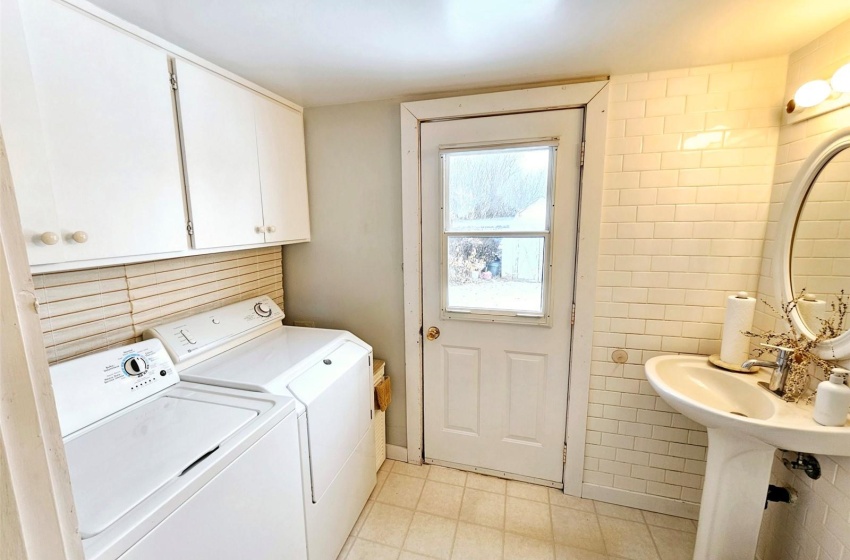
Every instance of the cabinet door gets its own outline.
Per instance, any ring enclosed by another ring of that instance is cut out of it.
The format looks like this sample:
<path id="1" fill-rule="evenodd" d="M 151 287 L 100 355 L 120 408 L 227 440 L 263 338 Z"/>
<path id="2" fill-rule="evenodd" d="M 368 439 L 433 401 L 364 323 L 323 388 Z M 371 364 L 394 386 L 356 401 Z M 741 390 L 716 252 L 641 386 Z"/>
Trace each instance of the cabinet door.
<path id="1" fill-rule="evenodd" d="M 64 243 L 45 244 L 40 240 L 43 234 L 59 234 L 59 218 L 57 214 L 43 133 L 41 128 L 37 102 L 23 27 L 17 2 L 13 0 L 3 0 L 3 16 L 0 20 L 0 67 L 2 71 L 0 82 L 0 112 L 3 118 L 3 137 L 9 161 L 23 231 L 30 264 L 44 264 L 64 261 Z"/>
<path id="2" fill-rule="evenodd" d="M 256 131 L 264 224 L 266 229 L 265 242 L 308 241 L 310 236 L 303 121 L 303 117 L 300 112 L 258 95 L 255 99 Z"/>
<path id="3" fill-rule="evenodd" d="M 188 246 L 173 96 L 170 85 L 167 53 L 54 0 L 28 0 L 20 4 L 34 87 L 47 156 L 66 261 L 74 261 L 186 250 Z M 24 225 L 38 213 L 25 207 Z"/>
<path id="4" fill-rule="evenodd" d="M 177 60 L 175 64 L 178 83 L 179 108 L 190 213 L 194 231 L 194 248 L 207 248 L 264 243 L 261 200 L 254 115 L 254 93 L 222 77 L 184 61 Z"/>

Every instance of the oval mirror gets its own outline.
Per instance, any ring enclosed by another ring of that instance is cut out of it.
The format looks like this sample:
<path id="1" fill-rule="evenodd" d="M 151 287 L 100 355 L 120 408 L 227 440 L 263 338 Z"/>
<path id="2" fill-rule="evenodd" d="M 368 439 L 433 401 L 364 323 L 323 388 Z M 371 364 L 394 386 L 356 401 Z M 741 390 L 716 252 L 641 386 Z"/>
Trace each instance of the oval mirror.
<path id="1" fill-rule="evenodd" d="M 812 333 L 819 332 L 823 323 L 829 316 L 839 293 L 850 294 L 850 149 L 846 148 L 834 156 L 823 168 L 809 188 L 799 213 L 793 237 L 791 252 L 791 285 L 795 295 L 805 291 L 806 295 L 798 304 L 801 320 Z"/>
<path id="2" fill-rule="evenodd" d="M 823 328 L 824 322 L 831 316 L 840 293 L 850 294 L 850 129 L 845 129 L 833 135 L 815 149 L 803 165 L 792 184 L 785 202 L 778 226 L 777 291 L 785 302 L 802 293 L 806 293 L 790 317 L 798 330 L 813 339 Z M 844 324 L 843 328 L 822 345 L 818 352 L 826 359 L 841 359 L 850 357 L 850 325 Z"/>

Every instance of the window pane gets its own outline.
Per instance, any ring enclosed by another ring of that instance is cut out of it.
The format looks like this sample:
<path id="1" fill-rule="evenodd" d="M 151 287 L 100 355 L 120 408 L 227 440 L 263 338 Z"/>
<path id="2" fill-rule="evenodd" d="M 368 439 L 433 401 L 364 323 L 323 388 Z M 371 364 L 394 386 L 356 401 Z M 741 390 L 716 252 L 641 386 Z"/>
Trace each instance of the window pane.
<path id="1" fill-rule="evenodd" d="M 550 160 L 554 150 L 550 146 L 532 147 L 445 153 L 447 204 L 446 221 L 446 231 L 547 231 L 549 204 L 548 200 Z"/>
<path id="2" fill-rule="evenodd" d="M 543 314 L 544 238 L 448 237 L 448 277 L 447 304 L 448 308 L 506 311 L 539 314 Z"/>

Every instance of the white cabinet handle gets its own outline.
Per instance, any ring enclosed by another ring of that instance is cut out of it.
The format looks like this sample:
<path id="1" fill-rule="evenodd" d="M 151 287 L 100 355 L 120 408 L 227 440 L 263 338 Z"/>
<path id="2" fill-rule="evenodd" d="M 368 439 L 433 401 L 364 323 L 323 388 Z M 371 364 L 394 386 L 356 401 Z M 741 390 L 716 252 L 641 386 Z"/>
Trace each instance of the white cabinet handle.
<path id="1" fill-rule="evenodd" d="M 88 234 L 86 232 L 82 231 L 76 231 L 71 236 L 74 241 L 81 244 L 87 242 L 88 238 Z"/>
<path id="2" fill-rule="evenodd" d="M 255 229 L 256 233 L 263 233 L 265 232 L 265 228 L 262 226 L 256 226 Z"/>
<path id="3" fill-rule="evenodd" d="M 40 237 L 40 240 L 46 245 L 55 245 L 59 240 L 59 235 L 53 232 L 48 231 L 43 233 Z"/>
<path id="4" fill-rule="evenodd" d="M 276 230 L 275 226 L 267 226 L 266 228 L 266 232 L 270 233 L 274 233 Z"/>

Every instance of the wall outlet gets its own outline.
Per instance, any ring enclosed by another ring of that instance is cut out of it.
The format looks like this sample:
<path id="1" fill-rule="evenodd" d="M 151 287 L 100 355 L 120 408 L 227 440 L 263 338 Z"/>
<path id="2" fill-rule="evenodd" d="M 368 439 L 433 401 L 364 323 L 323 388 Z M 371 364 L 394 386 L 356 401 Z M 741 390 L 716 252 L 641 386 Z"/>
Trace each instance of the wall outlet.
<path id="1" fill-rule="evenodd" d="M 317 326 L 316 325 L 315 321 L 309 320 L 294 320 L 292 325 L 299 327 L 305 327 L 314 328 Z"/>

